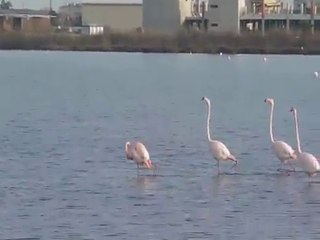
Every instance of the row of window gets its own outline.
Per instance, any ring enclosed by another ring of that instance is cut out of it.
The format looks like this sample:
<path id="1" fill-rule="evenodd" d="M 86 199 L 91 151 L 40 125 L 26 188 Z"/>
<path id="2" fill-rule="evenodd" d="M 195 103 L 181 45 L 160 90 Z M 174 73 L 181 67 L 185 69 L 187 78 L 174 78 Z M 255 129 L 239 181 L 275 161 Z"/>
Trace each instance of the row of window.
<path id="1" fill-rule="evenodd" d="M 218 8 L 218 5 L 216 4 L 210 4 L 210 8 Z M 218 24 L 217 23 L 213 23 L 212 22 L 211 27 L 218 27 Z"/>

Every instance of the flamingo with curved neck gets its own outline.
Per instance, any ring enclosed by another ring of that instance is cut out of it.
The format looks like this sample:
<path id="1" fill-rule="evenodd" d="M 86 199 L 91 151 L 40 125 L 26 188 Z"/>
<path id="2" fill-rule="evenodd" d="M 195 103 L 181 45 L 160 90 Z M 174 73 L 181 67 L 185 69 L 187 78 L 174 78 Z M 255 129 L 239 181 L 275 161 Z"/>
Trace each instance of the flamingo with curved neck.
<path id="1" fill-rule="evenodd" d="M 237 165 L 237 161 L 235 157 L 231 154 L 229 150 L 222 142 L 215 140 L 211 137 L 210 130 L 211 107 L 211 105 L 210 98 L 204 97 L 202 99 L 207 105 L 208 109 L 207 116 L 207 121 L 206 125 L 207 135 L 208 140 L 210 149 L 213 156 L 217 161 L 218 165 L 218 175 L 220 175 L 220 161 L 227 161 L 229 160 L 234 162 L 235 163 L 232 168 Z"/>
<path id="2" fill-rule="evenodd" d="M 142 167 L 144 166 L 149 169 L 151 169 L 154 167 L 152 161 L 151 161 L 149 153 L 146 148 L 145 145 L 140 142 L 138 142 L 134 145 L 130 145 L 132 144 L 130 142 L 126 142 L 125 147 L 126 156 L 128 160 L 133 160 L 137 165 L 138 170 L 142 165 Z"/>

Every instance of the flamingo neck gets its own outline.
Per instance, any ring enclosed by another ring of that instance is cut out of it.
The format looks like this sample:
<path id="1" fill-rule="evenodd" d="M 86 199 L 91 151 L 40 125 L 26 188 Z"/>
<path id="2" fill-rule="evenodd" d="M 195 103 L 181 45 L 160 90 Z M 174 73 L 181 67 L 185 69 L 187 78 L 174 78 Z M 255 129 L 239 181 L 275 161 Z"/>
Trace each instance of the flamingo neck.
<path id="1" fill-rule="evenodd" d="M 299 134 L 298 123 L 297 114 L 298 113 L 294 112 L 295 128 L 296 133 L 297 147 L 298 153 L 299 153 L 303 152 L 301 150 L 300 139 Z"/>
<path id="2" fill-rule="evenodd" d="M 126 153 L 127 157 L 127 159 L 133 160 L 133 154 L 132 150 L 131 145 L 130 143 L 126 143 L 125 148 Z"/>
<path id="3" fill-rule="evenodd" d="M 274 104 L 271 104 L 270 118 L 269 125 L 269 130 L 271 142 L 274 143 L 273 128 L 273 116 L 274 108 Z"/>
<path id="4" fill-rule="evenodd" d="M 207 137 L 209 141 L 213 141 L 210 134 L 210 126 L 211 110 L 211 104 L 209 103 L 207 104 L 208 108 L 207 121 Z"/>

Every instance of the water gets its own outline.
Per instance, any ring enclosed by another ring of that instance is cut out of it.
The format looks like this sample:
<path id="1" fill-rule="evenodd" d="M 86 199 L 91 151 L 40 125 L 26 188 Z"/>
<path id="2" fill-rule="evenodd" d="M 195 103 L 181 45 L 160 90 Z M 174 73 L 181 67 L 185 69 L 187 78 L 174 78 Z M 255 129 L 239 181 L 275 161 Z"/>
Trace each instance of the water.
<path id="1" fill-rule="evenodd" d="M 314 78 L 313 72 L 320 70 L 320 56 L 269 56 L 265 63 L 262 56 L 237 55 L 228 60 L 227 56 L 197 55 L 90 53 L 2 51 L 0 55 L 1 68 L 0 107 L 1 111 L 0 120 L 0 239 L 38 238 L 45 239 L 247 239 L 320 239 L 320 192 L 319 175 L 311 184 L 303 172 L 289 175 L 277 172 L 280 163 L 271 153 L 268 132 L 269 107 L 262 101 L 267 97 L 275 98 L 275 136 L 295 146 L 295 139 L 292 116 L 288 110 L 294 105 L 298 110 L 303 150 L 320 154 L 319 99 L 320 80 Z M 240 160 L 236 170 L 230 170 L 231 163 L 222 165 L 224 175 L 217 177 L 216 163 L 208 151 L 205 128 L 206 106 L 199 100 L 205 95 L 211 98 L 213 106 L 212 133 L 227 144 L 231 151 Z M 141 171 L 138 176 L 134 164 L 125 159 L 124 144 L 128 140 L 141 140 L 148 146 L 153 161 L 159 165 L 157 173 Z"/>

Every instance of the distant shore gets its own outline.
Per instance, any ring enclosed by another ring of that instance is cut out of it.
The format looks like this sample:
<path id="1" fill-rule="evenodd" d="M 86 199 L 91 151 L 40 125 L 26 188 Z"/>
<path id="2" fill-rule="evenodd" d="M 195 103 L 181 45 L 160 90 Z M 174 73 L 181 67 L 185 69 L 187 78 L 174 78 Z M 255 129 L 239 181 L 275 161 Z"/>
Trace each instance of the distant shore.
<path id="1" fill-rule="evenodd" d="M 135 32 L 121 33 L 113 32 L 98 36 L 90 36 L 66 34 L 59 33 L 51 34 L 36 34 L 6 33 L 0 35 L 0 50 L 50 50 L 73 51 L 129 52 L 158 53 L 201 53 L 216 54 L 220 53 L 231 54 L 297 54 L 320 55 L 320 35 L 316 34 L 304 33 L 270 32 L 263 36 L 257 33 L 247 33 L 239 35 L 229 34 L 221 34 L 181 31 L 172 35 L 156 33 L 139 33 Z"/>

